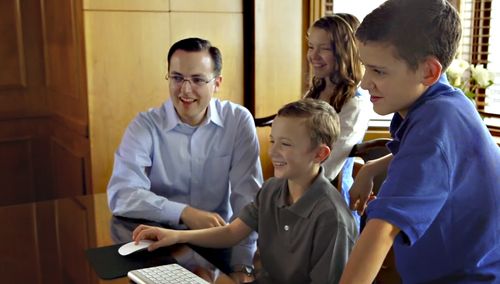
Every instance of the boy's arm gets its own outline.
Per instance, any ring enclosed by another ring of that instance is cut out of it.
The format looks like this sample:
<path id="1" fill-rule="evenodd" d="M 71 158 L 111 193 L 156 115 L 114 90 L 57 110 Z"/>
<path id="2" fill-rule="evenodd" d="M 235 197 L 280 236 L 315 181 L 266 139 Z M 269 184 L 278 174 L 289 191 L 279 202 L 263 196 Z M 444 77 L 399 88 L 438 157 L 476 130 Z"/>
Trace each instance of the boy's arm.
<path id="1" fill-rule="evenodd" d="M 389 165 L 393 157 L 392 153 L 381 158 L 375 160 L 369 161 L 362 167 L 356 176 L 353 184 L 349 192 L 350 196 L 350 208 L 353 210 L 357 210 L 361 215 L 365 209 L 371 193 L 373 188 L 373 181 L 375 177 L 386 172 Z"/>
<path id="2" fill-rule="evenodd" d="M 393 243 L 396 236 L 400 231 L 399 228 L 381 219 L 371 219 L 365 227 L 350 256 L 341 278 L 340 283 L 344 284 L 353 283 L 372 283 L 376 276 L 387 254 Z"/>
<path id="3" fill-rule="evenodd" d="M 197 230 L 173 230 L 143 225 L 138 226 L 134 231 L 132 236 L 134 241 L 138 242 L 139 240 L 146 239 L 154 240 L 155 242 L 150 245 L 148 250 L 152 251 L 160 247 L 169 246 L 178 243 L 190 243 L 198 246 L 214 248 L 225 248 L 234 246 L 249 235 L 253 230 L 238 218 L 228 225 L 224 226 Z"/>

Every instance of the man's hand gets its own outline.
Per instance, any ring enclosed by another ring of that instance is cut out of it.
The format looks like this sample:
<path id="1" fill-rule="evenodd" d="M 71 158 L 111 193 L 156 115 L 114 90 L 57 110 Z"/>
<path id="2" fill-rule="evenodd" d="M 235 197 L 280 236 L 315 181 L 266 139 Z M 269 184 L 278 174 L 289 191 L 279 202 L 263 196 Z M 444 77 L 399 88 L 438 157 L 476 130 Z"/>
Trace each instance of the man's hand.
<path id="1" fill-rule="evenodd" d="M 223 226 L 227 224 L 222 217 L 218 213 L 209 212 L 193 208 L 194 207 L 187 206 L 182 212 L 180 217 L 183 223 L 190 229 L 200 229 L 214 227 Z"/>

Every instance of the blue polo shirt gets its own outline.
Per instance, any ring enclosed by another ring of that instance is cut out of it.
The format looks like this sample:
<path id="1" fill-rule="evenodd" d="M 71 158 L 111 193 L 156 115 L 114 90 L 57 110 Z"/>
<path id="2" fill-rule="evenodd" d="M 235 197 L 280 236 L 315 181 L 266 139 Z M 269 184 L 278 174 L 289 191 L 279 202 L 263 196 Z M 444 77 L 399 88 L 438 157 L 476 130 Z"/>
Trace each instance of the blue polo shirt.
<path id="1" fill-rule="evenodd" d="M 402 232 L 395 238 L 394 247 L 396 265 L 404 283 L 500 283 L 500 152 L 473 105 L 461 92 L 451 87 L 444 75 L 439 81 L 428 89 L 413 105 L 404 119 L 399 115 L 395 114 L 390 128 L 394 141 L 388 145 L 394 157 L 389 167 L 387 178 L 382 186 L 377 199 L 369 204 L 367 211 L 368 218 L 382 219 L 400 228 Z"/>

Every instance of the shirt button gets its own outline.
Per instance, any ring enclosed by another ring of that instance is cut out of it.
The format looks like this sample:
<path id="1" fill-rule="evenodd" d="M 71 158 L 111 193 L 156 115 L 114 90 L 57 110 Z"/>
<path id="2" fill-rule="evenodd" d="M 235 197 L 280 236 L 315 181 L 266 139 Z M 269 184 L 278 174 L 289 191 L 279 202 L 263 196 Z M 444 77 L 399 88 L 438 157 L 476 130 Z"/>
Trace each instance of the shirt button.
<path id="1" fill-rule="evenodd" d="M 287 225 L 285 225 L 284 228 L 285 231 L 288 231 L 289 230 L 289 226 Z"/>

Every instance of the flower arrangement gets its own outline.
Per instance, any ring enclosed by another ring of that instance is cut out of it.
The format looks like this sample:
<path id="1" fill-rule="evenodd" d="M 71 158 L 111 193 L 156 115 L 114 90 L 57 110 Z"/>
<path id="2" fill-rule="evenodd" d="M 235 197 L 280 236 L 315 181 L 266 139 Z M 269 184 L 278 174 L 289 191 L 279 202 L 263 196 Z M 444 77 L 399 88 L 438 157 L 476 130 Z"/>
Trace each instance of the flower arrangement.
<path id="1" fill-rule="evenodd" d="M 475 66 L 462 59 L 454 59 L 447 70 L 446 74 L 451 85 L 462 90 L 463 92 L 469 99 L 474 100 L 476 95 L 476 91 L 481 88 L 485 89 L 494 84 L 494 73 L 488 70 L 482 65 L 479 64 Z"/>

